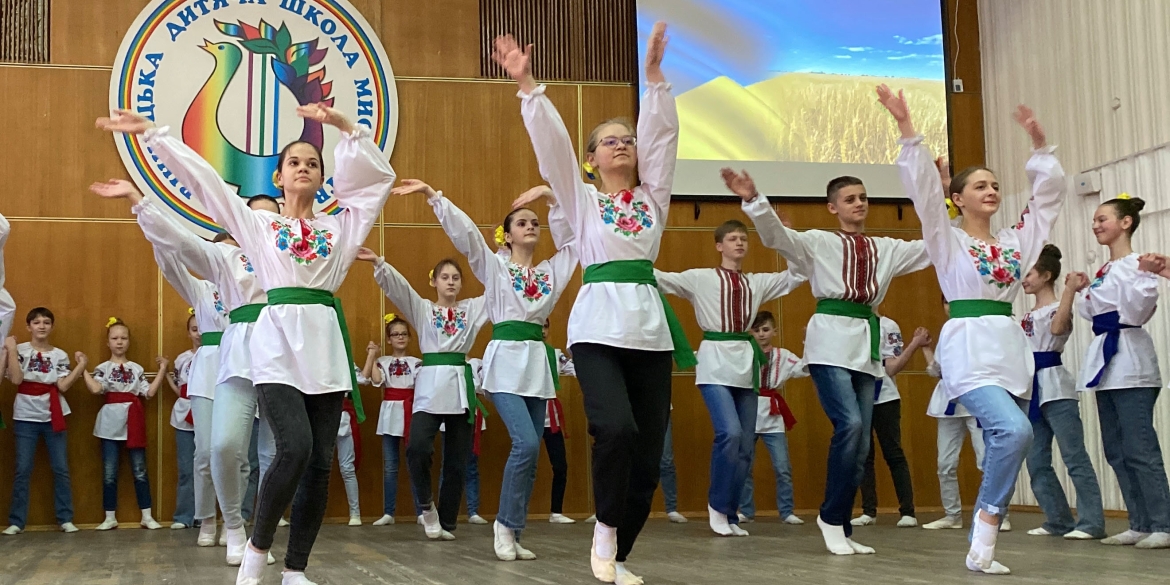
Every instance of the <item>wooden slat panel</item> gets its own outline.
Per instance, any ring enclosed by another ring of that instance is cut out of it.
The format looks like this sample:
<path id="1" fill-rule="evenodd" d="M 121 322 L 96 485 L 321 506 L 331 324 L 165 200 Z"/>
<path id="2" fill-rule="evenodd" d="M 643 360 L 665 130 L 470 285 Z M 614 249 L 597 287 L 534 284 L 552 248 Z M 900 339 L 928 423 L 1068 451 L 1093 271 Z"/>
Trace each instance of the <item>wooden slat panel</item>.
<path id="1" fill-rule="evenodd" d="M 49 63 L 49 0 L 0 0 L 0 62 L 5 61 L 27 63 Z"/>
<path id="2" fill-rule="evenodd" d="M 637 67 L 637 46 L 636 2 L 632 0 L 585 0 L 584 25 L 584 55 L 583 70 L 580 79 L 590 81 L 636 83 L 638 78 Z"/>

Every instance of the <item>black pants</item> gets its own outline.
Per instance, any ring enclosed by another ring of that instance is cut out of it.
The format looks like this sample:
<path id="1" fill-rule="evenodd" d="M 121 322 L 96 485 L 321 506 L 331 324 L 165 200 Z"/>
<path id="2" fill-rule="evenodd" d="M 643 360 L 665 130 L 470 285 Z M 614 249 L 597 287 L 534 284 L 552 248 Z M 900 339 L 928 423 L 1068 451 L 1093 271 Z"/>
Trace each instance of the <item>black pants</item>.
<path id="1" fill-rule="evenodd" d="M 636 350 L 589 343 L 577 343 L 571 348 L 584 401 L 589 433 L 594 439 L 592 469 L 597 520 L 617 529 L 617 562 L 624 562 L 649 514 L 653 496 L 659 480 L 661 458 L 670 409 L 672 352 Z"/>
<path id="2" fill-rule="evenodd" d="M 456 522 L 464 490 L 467 461 L 472 449 L 473 425 L 468 419 L 468 414 L 439 415 L 423 412 L 415 412 L 412 416 L 407 452 L 407 462 L 419 507 L 428 509 L 433 503 L 431 472 L 434 449 L 434 439 L 441 425 L 445 424 L 445 436 L 443 444 L 442 478 L 439 488 L 438 512 L 442 528 L 450 532 L 456 530 Z"/>
<path id="3" fill-rule="evenodd" d="M 553 474 L 551 492 L 551 514 L 562 514 L 564 497 L 567 485 L 567 474 L 568 468 L 566 450 L 563 431 L 554 434 L 547 426 L 544 430 L 543 437 Z"/>
<path id="4" fill-rule="evenodd" d="M 874 406 L 872 427 L 892 477 L 899 502 L 899 511 L 902 516 L 915 517 L 911 476 L 907 460 L 901 446 L 900 415 L 900 400 L 895 400 Z M 860 486 L 863 512 L 872 517 L 877 515 L 877 499 L 875 469 L 875 446 L 872 440 L 865 464 L 864 480 Z"/>
<path id="5" fill-rule="evenodd" d="M 273 431 L 276 454 L 262 481 L 251 543 L 258 549 L 265 550 L 271 548 L 275 531 L 282 514 L 292 502 L 291 526 L 284 567 L 296 571 L 304 571 L 325 514 L 333 453 L 340 422 L 344 392 L 313 395 L 304 394 L 293 387 L 281 384 L 257 384 L 260 413 Z"/>

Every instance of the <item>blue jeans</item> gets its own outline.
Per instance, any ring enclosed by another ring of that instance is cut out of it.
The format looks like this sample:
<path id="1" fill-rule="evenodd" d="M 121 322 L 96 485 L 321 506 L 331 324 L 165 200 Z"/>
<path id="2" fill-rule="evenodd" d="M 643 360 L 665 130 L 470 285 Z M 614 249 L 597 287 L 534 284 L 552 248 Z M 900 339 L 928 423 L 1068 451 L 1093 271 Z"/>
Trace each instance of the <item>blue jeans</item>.
<path id="1" fill-rule="evenodd" d="M 508 429 L 512 444 L 511 450 L 504 468 L 499 507 L 496 519 L 498 523 L 518 533 L 524 528 L 530 499 L 534 484 L 543 431 L 547 400 L 533 397 L 526 397 L 504 392 L 490 393 L 490 398 L 500 418 Z"/>
<path id="2" fill-rule="evenodd" d="M 254 419 L 252 429 L 248 454 L 249 466 L 249 472 L 244 496 L 240 506 L 241 516 L 245 521 L 249 521 L 252 516 L 260 479 L 260 465 L 258 448 L 259 442 L 259 429 L 260 423 L 259 419 Z"/>
<path id="3" fill-rule="evenodd" d="M 732 525 L 738 523 L 738 505 L 743 493 L 744 483 L 750 471 L 755 440 L 755 431 L 758 397 L 753 389 L 704 384 L 699 387 L 710 416 L 714 430 L 714 438 L 710 468 L 709 507 L 724 515 Z"/>
<path id="4" fill-rule="evenodd" d="M 194 431 L 188 431 L 175 429 L 176 451 L 178 478 L 178 482 L 176 490 L 176 503 L 172 521 L 183 524 L 189 527 L 194 525 L 194 508 L 195 504 L 194 489 Z"/>
<path id="5" fill-rule="evenodd" d="M 782 432 L 755 434 L 756 439 L 762 439 L 771 457 L 772 466 L 775 474 L 777 505 L 780 519 L 783 519 L 794 513 L 794 495 L 786 434 Z M 754 518 L 756 513 L 754 501 L 753 480 L 750 463 L 739 506 L 742 513 L 749 518 Z M 754 459 L 754 443 L 753 439 L 752 458 Z"/>
<path id="6" fill-rule="evenodd" d="M 16 420 L 13 424 L 16 470 L 9 519 L 10 525 L 25 529 L 29 504 L 29 487 L 38 438 L 44 437 L 54 478 L 54 501 L 56 518 L 59 524 L 73 521 L 73 513 L 70 475 L 67 458 L 67 431 L 54 432 L 50 422 L 39 423 Z"/>
<path id="7" fill-rule="evenodd" d="M 982 510 L 1002 518 L 1006 516 L 1019 472 L 1027 454 L 1033 438 L 1032 426 L 1025 413 L 1029 403 L 1018 399 L 1005 389 L 997 386 L 984 386 L 970 391 L 958 397 L 958 401 L 977 419 L 982 427 L 985 446 L 982 481 L 976 504 L 976 510 Z"/>
<path id="8" fill-rule="evenodd" d="M 465 490 L 468 517 L 478 515 L 479 495 L 478 455 L 469 449 L 468 454 L 467 466 L 465 472 Z M 442 493 L 444 474 L 441 467 L 439 481 L 439 489 Z M 445 444 L 446 432 L 441 433 L 441 442 L 445 452 Z M 421 515 L 421 508 L 418 507 L 418 499 L 416 496 L 416 507 Z"/>
<path id="9" fill-rule="evenodd" d="M 660 484 L 663 491 L 666 513 L 677 512 L 677 475 L 673 458 L 672 435 L 672 425 L 670 419 L 668 418 L 664 442 L 663 453 L 660 463 Z"/>
<path id="10" fill-rule="evenodd" d="M 1047 402 L 1041 407 L 1042 417 L 1032 422 L 1034 440 L 1026 461 L 1032 489 L 1046 518 L 1043 528 L 1053 535 L 1063 535 L 1076 529 L 1101 539 L 1106 535 L 1101 492 L 1093 466 L 1084 446 L 1083 427 L 1079 412 L 1079 400 L 1065 399 Z M 1060 447 L 1060 451 L 1077 494 L 1077 510 L 1079 522 L 1073 517 L 1064 491 L 1051 464 L 1052 456 L 1052 444 L 1054 437 Z"/>
<path id="11" fill-rule="evenodd" d="M 1140 532 L 1170 532 L 1170 494 L 1157 435 L 1153 425 L 1153 408 L 1159 392 L 1159 388 L 1130 388 L 1096 392 L 1102 440 L 1105 457 L 1115 472 L 1128 512 L 1131 529 Z"/>
<path id="12" fill-rule="evenodd" d="M 851 536 L 852 530 L 850 519 L 857 490 L 864 477 L 864 465 L 869 451 L 875 384 L 874 376 L 840 367 L 817 364 L 809 364 L 809 371 L 823 409 L 833 425 L 834 430 L 829 449 L 825 498 L 820 510 L 820 517 L 827 525 L 842 526 L 846 537 Z"/>
<path id="13" fill-rule="evenodd" d="M 402 437 L 382 435 L 384 471 L 383 475 L 384 487 L 384 515 L 395 515 L 398 486 L 398 477 L 400 460 Z M 422 510 L 418 503 L 418 499 L 416 495 L 411 499 L 414 503 L 416 516 L 421 515 Z M 413 493 L 413 482 L 411 488 Z"/>
<path id="14" fill-rule="evenodd" d="M 117 484 L 118 466 L 121 446 L 127 442 L 106 439 L 102 439 L 103 481 L 103 509 L 109 513 L 117 510 Z M 151 494 L 147 474 L 145 448 L 127 448 L 139 510 L 152 508 Z"/>

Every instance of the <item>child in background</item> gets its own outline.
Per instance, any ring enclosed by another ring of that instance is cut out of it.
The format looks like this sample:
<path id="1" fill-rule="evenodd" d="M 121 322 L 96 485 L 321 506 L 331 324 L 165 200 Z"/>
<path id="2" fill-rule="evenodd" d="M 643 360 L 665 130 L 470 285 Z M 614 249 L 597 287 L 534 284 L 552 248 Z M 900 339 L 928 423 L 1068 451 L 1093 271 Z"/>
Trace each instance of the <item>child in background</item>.
<path id="1" fill-rule="evenodd" d="M 372 341 L 368 348 L 367 362 L 363 371 L 363 377 L 369 378 L 374 386 L 383 388 L 383 398 L 378 416 L 377 432 L 382 438 L 383 451 L 384 515 L 372 524 L 379 526 L 394 524 L 398 484 L 398 472 L 401 450 L 409 434 L 414 398 L 415 381 L 421 365 L 421 359 L 405 354 L 411 335 L 408 323 L 393 313 L 384 316 L 387 343 L 391 346 L 391 355 L 378 357 L 378 345 Z M 421 517 L 422 510 L 414 496 L 415 515 Z"/>
<path id="2" fill-rule="evenodd" d="M 88 370 L 84 373 L 86 385 L 92 394 L 105 396 L 105 404 L 100 410 L 95 421 L 94 435 L 102 440 L 103 478 L 103 507 L 106 519 L 95 529 L 101 531 L 117 528 L 117 472 L 120 447 L 124 444 L 128 451 L 138 504 L 141 514 L 140 526 L 153 530 L 162 526 L 152 518 L 152 503 L 146 464 L 146 421 L 143 400 L 154 397 L 166 375 L 169 363 L 165 357 L 157 356 L 158 373 L 153 381 L 147 382 L 144 368 L 126 358 L 130 343 L 130 330 L 124 322 L 117 318 L 111 318 L 106 326 L 111 359 L 98 365 L 92 374 Z"/>
<path id="3" fill-rule="evenodd" d="M 563 514 L 563 502 L 567 484 L 567 474 L 568 468 L 565 441 L 566 436 L 565 427 L 564 408 L 558 396 L 547 402 L 543 438 L 553 474 L 549 522 L 556 524 L 572 524 L 577 522 Z M 571 359 L 557 348 L 554 352 L 556 359 L 558 376 L 576 376 L 575 367 Z M 546 318 L 543 328 L 543 337 L 546 344 L 549 330 L 549 322 Z"/>
<path id="4" fill-rule="evenodd" d="M 8 377 L 18 388 L 14 403 L 13 419 L 16 466 L 8 528 L 3 531 L 4 536 L 23 533 L 29 504 L 29 484 L 38 438 L 44 437 L 54 478 L 54 497 L 56 518 L 62 531 L 68 533 L 79 531 L 73 523 L 72 495 L 67 457 L 66 415 L 70 414 L 69 406 L 63 395 L 81 375 L 88 363 L 85 353 L 75 352 L 76 367 L 70 371 L 69 357 L 64 351 L 51 345 L 48 340 L 55 324 L 54 314 L 48 308 L 36 307 L 27 314 L 26 322 L 32 341 L 17 345 L 13 337 L 6 338 Z"/>
<path id="5" fill-rule="evenodd" d="M 360 510 L 359 496 L 360 492 L 356 473 L 361 461 L 361 440 L 358 419 L 353 402 L 348 395 L 343 401 L 341 417 L 336 442 L 337 461 L 345 489 L 349 513 L 349 526 L 358 526 L 362 525 Z M 354 363 L 355 378 L 359 385 L 370 385 L 370 379 L 364 376 L 361 369 Z"/>
<path id="6" fill-rule="evenodd" d="M 780 517 L 785 524 L 799 525 L 805 522 L 794 514 L 794 497 L 786 431 L 797 423 L 782 394 L 787 380 L 809 376 L 806 364 L 790 351 L 771 345 L 777 334 L 775 316 L 769 311 L 759 311 L 751 327 L 752 335 L 768 359 L 761 372 L 755 433 L 756 440 L 762 439 L 770 454 L 776 481 L 777 506 Z M 741 521 L 750 522 L 754 520 L 755 510 L 753 491 L 753 474 L 749 471 L 740 502 Z M 753 440 L 752 458 L 754 463 L 755 448 Z"/>
<path id="7" fill-rule="evenodd" d="M 185 529 L 194 525 L 194 509 L 195 505 L 194 484 L 194 428 L 190 400 L 188 396 L 188 383 L 195 352 L 201 345 L 201 336 L 193 308 L 187 322 L 187 332 L 193 348 L 183 352 L 175 359 L 173 371 L 166 377 L 168 384 L 177 397 L 172 409 L 170 423 L 175 430 L 178 480 L 176 491 L 176 502 L 171 529 Z"/>

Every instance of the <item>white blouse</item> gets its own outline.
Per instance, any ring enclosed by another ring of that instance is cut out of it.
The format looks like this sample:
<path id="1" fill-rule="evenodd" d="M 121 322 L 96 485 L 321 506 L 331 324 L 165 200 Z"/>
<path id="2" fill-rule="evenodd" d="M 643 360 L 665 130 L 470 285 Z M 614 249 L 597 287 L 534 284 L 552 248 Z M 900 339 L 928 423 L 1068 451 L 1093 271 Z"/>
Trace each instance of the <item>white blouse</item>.
<path id="1" fill-rule="evenodd" d="M 156 247 L 154 251 L 154 257 L 165 279 L 194 310 L 199 333 L 223 332 L 228 323 L 228 314 L 216 286 L 209 281 L 195 278 L 187 269 L 176 255 Z M 188 385 L 188 395 L 214 399 L 214 392 L 220 367 L 220 347 L 216 345 L 203 345 L 195 352 Z"/>
<path id="2" fill-rule="evenodd" d="M 384 356 L 377 359 L 375 367 L 380 371 L 382 379 L 381 388 L 404 389 L 415 389 L 417 375 L 421 369 L 421 359 L 411 356 L 405 356 L 401 358 L 390 356 Z M 403 437 L 405 428 L 405 401 L 397 400 L 382 400 L 380 408 L 376 434 Z"/>
<path id="3" fill-rule="evenodd" d="M 928 364 L 927 373 L 932 376 L 940 379 L 933 391 L 927 409 L 927 415 L 936 418 L 962 418 L 972 416 L 966 408 L 955 399 L 950 398 L 945 381 L 943 379 L 941 366 L 936 360 Z"/>
<path id="4" fill-rule="evenodd" d="M 761 305 L 787 294 L 805 281 L 804 277 L 788 272 L 756 274 L 730 271 L 720 267 L 687 270 L 679 273 L 655 272 L 661 292 L 683 297 L 693 305 L 698 324 L 703 331 L 724 332 L 748 332 Z M 721 385 L 740 388 L 753 388 L 754 354 L 749 341 L 704 341 L 700 345 L 697 353 L 696 384 Z"/>
<path id="5" fill-rule="evenodd" d="M 815 299 L 838 299 L 877 307 L 883 301 L 893 278 L 926 268 L 930 263 L 922 240 L 907 241 L 886 237 L 873 237 L 820 230 L 796 231 L 783 226 L 766 197 L 759 196 L 752 201 L 742 203 L 743 210 L 753 221 L 765 246 L 777 250 L 787 260 L 790 271 L 807 277 Z M 806 330 L 804 360 L 809 364 L 836 366 L 881 377 L 882 367 L 880 361 L 871 360 L 870 332 L 868 320 L 836 315 L 813 313 Z"/>
<path id="6" fill-rule="evenodd" d="M 5 269 L 3 249 L 10 233 L 10 222 L 0 213 L 0 342 L 7 338 L 10 332 L 15 315 L 16 306 L 13 297 L 5 288 Z"/>
<path id="7" fill-rule="evenodd" d="M 1060 303 L 1054 302 L 1046 306 L 1036 307 L 1025 315 L 1021 321 L 1022 328 L 1033 352 L 1053 352 L 1062 353 L 1071 332 L 1058 336 L 1053 334 L 1051 329 L 1053 320 Z M 1040 393 L 1039 403 L 1042 405 L 1050 401 L 1066 399 L 1076 399 L 1076 385 L 1070 372 L 1064 365 L 1037 370 L 1035 374 Z"/>
<path id="8" fill-rule="evenodd" d="M 106 361 L 96 367 L 91 376 L 102 386 L 102 394 L 117 393 L 129 393 L 146 397 L 150 385 L 146 378 L 145 372 L 140 365 L 129 361 L 123 364 L 116 364 L 111 361 Z M 130 403 L 107 403 L 102 406 L 96 417 L 93 435 L 103 439 L 123 441 L 127 439 L 127 426 Z"/>
<path id="9" fill-rule="evenodd" d="M 786 349 L 773 347 L 768 352 L 768 362 L 765 367 L 765 377 L 761 380 L 762 387 L 775 389 L 783 394 L 783 390 L 788 380 L 809 376 L 807 365 L 802 359 Z M 758 407 L 756 419 L 756 433 L 782 433 L 786 431 L 784 419 L 780 414 L 775 415 L 771 414 L 771 398 L 767 396 L 760 396 L 757 400 Z"/>
<path id="10" fill-rule="evenodd" d="M 881 332 L 881 345 L 882 369 L 880 378 L 881 386 L 878 393 L 875 397 L 875 405 L 900 400 L 900 395 L 893 377 L 889 376 L 884 365 L 885 360 L 899 357 L 903 353 L 904 341 L 900 328 L 897 323 L 882 315 L 879 321 Z"/>
<path id="11" fill-rule="evenodd" d="M 545 95 L 545 86 L 540 86 L 529 94 L 518 94 L 522 99 L 522 115 L 532 141 L 542 177 L 548 182 L 574 233 L 581 265 L 585 267 L 617 260 L 656 260 L 668 215 L 676 159 L 679 122 L 674 100 L 668 83 L 649 84 L 642 99 L 637 131 L 638 176 L 642 183 L 631 191 L 605 194 L 582 180 L 574 143 L 554 105 Z M 673 346 L 659 292 L 651 286 L 625 283 L 596 283 L 582 285 L 568 321 L 568 340 L 570 348 L 575 343 L 594 343 L 617 347 L 654 351 L 671 351 Z"/>
<path id="12" fill-rule="evenodd" d="M 905 190 L 913 202 L 922 225 L 923 236 L 943 294 L 948 301 L 979 299 L 1012 302 L 1019 296 L 1023 273 L 1036 262 L 1062 206 L 1066 187 L 1064 172 L 1051 147 L 1035 151 L 1025 167 L 1032 186 L 1032 194 L 1018 224 L 999 231 L 994 245 L 976 239 L 950 224 L 938 171 L 931 154 L 920 137 L 901 141 L 903 148 L 897 160 Z M 1030 399 L 1034 364 L 1026 337 L 1016 321 L 1008 316 L 993 315 L 974 318 L 949 319 L 941 330 L 936 351 L 949 397 L 955 398 L 982 386 L 1000 386 L 1021 399 Z"/>
<path id="13" fill-rule="evenodd" d="M 518 321 L 542 325 L 551 313 L 557 301 L 571 281 L 578 262 L 569 228 L 559 205 L 551 206 L 549 212 L 550 232 L 559 251 L 552 257 L 530 268 L 518 266 L 488 247 L 474 221 L 439 192 L 439 196 L 429 200 L 439 221 L 457 249 L 467 257 L 471 271 L 484 286 L 485 310 L 489 321 L 496 324 L 507 321 Z M 492 339 L 484 351 L 484 389 L 489 392 L 504 392 L 523 396 L 547 399 L 554 397 L 555 389 L 544 341 L 509 341 Z"/>
<path id="14" fill-rule="evenodd" d="M 1121 324 L 1137 326 L 1119 331 L 1118 350 L 1095 388 L 1086 387 L 1104 364 L 1103 346 L 1106 335 L 1096 335 L 1087 348 L 1080 375 L 1079 390 L 1104 390 L 1134 388 L 1158 388 L 1162 386 L 1156 351 L 1151 336 L 1142 328 L 1152 317 L 1157 307 L 1158 293 L 1158 276 L 1138 269 L 1138 254 L 1134 253 L 1117 260 L 1106 263 L 1096 273 L 1089 287 L 1079 297 L 1076 306 L 1079 315 L 1091 321 L 1094 316 L 1114 311 L 1118 311 Z"/>
<path id="15" fill-rule="evenodd" d="M 200 238 L 164 213 L 149 199 L 143 199 L 141 203 L 132 208 L 147 239 L 158 249 L 173 253 L 188 269 L 213 283 L 220 294 L 225 309 L 229 312 L 243 306 L 253 304 L 267 304 L 267 295 L 257 279 L 252 263 L 239 247 L 225 243 L 213 243 Z M 213 348 L 219 355 L 218 371 L 214 379 L 215 385 L 236 377 L 251 381 L 251 358 L 248 346 L 255 323 L 228 323 L 222 329 L 223 335 L 219 348 Z M 201 200 L 214 196 L 221 184 L 218 177 L 200 174 L 189 179 L 194 181 L 215 179 L 209 184 L 185 183 L 189 190 L 213 195 L 200 195 Z"/>
<path id="16" fill-rule="evenodd" d="M 188 396 L 190 391 L 189 380 L 196 353 L 191 350 L 186 350 L 174 359 L 173 374 L 176 386 L 181 387 L 188 383 Z M 193 424 L 187 422 L 186 417 L 191 412 L 190 398 L 177 397 L 171 410 L 170 425 L 177 430 L 190 431 L 194 430 Z"/>
<path id="17" fill-rule="evenodd" d="M 340 287 L 361 246 L 377 220 L 396 176 L 379 147 L 369 138 L 369 130 L 359 125 L 353 133 L 343 134 L 335 150 L 334 195 L 343 210 L 336 215 L 319 214 L 311 219 L 288 218 L 268 211 L 250 209 L 245 202 L 200 156 L 180 141 L 168 135 L 166 128 L 147 131 L 145 142 L 183 184 L 219 185 L 217 190 L 191 190 L 212 216 L 233 235 L 249 258 L 261 286 L 268 291 L 292 286 L 334 292 Z M 265 307 L 261 312 L 249 343 L 252 361 L 252 379 L 255 384 L 277 383 L 291 386 L 307 394 L 352 391 L 351 366 L 335 310 L 331 306 L 286 304 Z"/>
<path id="18" fill-rule="evenodd" d="M 485 296 L 462 300 L 453 307 L 441 307 L 417 294 L 406 279 L 392 266 L 379 257 L 375 264 L 374 278 L 388 298 L 399 310 L 404 318 L 418 333 L 420 349 L 424 354 L 446 352 L 468 354 L 480 329 L 486 323 Z M 464 413 L 470 408 L 466 391 L 465 370 L 460 366 L 440 365 L 420 368 L 415 381 L 414 412 L 426 412 L 438 415 Z"/>
<path id="19" fill-rule="evenodd" d="M 17 345 L 18 360 L 25 381 L 56 385 L 59 379 L 70 375 L 70 360 L 65 351 L 55 348 L 48 352 L 36 351 L 28 341 Z M 49 402 L 50 395 L 31 396 L 17 393 L 15 397 L 13 419 L 22 421 L 43 423 L 51 421 Z M 63 415 L 69 415 L 71 411 L 65 397 L 65 392 L 59 392 L 62 411 Z"/>
<path id="20" fill-rule="evenodd" d="M 560 349 L 554 350 L 558 365 L 558 372 L 560 376 L 565 376 L 576 377 L 575 367 L 571 359 L 566 356 Z M 555 408 L 552 400 L 549 400 L 545 409 L 545 419 L 544 428 L 551 428 L 552 418 L 555 413 Z M 563 429 L 566 424 L 566 420 L 558 420 L 558 426 Z"/>

